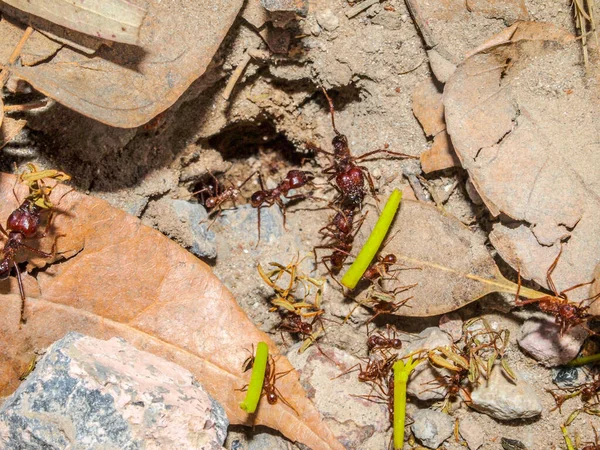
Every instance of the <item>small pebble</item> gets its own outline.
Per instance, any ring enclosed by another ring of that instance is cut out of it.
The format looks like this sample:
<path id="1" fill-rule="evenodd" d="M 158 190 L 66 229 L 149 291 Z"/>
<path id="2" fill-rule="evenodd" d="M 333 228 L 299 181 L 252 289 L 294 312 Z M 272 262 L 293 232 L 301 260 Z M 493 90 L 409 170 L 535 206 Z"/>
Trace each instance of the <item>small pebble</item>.
<path id="1" fill-rule="evenodd" d="M 564 366 L 553 369 L 553 381 L 559 388 L 566 389 L 575 388 L 587 383 L 590 379 L 584 368 L 579 367 L 570 367 Z"/>
<path id="2" fill-rule="evenodd" d="M 459 421 L 459 432 L 462 437 L 466 442 L 470 450 L 476 450 L 480 448 L 485 442 L 485 437 L 479 424 L 474 420 L 468 416 L 466 416 Z"/>
<path id="3" fill-rule="evenodd" d="M 447 439 L 453 434 L 453 421 L 450 416 L 442 412 L 428 409 L 422 409 L 412 415 L 414 422 L 411 427 L 416 438 L 425 446 L 432 449 L 436 449 Z"/>
<path id="4" fill-rule="evenodd" d="M 334 31 L 339 25 L 339 18 L 329 9 L 325 9 L 316 13 L 316 18 L 318 23 L 321 27 L 327 31 Z"/>
<path id="5" fill-rule="evenodd" d="M 443 331 L 449 334 L 452 338 L 453 342 L 457 342 L 461 339 L 463 332 L 463 322 L 459 314 L 452 312 L 454 313 L 445 314 L 440 317 L 439 324 L 439 328 Z"/>
<path id="6" fill-rule="evenodd" d="M 440 400 L 445 398 L 448 389 L 438 381 L 440 377 L 452 375 L 447 369 L 433 369 L 430 364 L 419 364 L 414 371 L 407 386 L 407 394 L 424 401 L 431 400 Z M 448 346 L 452 344 L 452 339 L 449 334 L 436 327 L 429 327 L 424 330 L 408 345 L 403 349 L 402 354 L 407 355 L 420 349 L 427 350 L 439 347 Z"/>
<path id="7" fill-rule="evenodd" d="M 471 406 L 475 409 L 499 420 L 504 420 L 525 419 L 535 417 L 541 414 L 542 410 L 542 405 L 532 386 L 519 378 L 515 384 L 506 377 L 498 365 L 493 368 L 488 384 L 482 383 L 473 390 L 471 394 L 472 402 Z"/>
<path id="8" fill-rule="evenodd" d="M 580 326 L 572 327 L 561 336 L 560 328 L 554 321 L 554 317 L 540 313 L 524 322 L 518 340 L 519 346 L 532 357 L 542 364 L 548 367 L 558 366 L 566 363 L 575 358 L 588 334 L 586 330 Z"/>

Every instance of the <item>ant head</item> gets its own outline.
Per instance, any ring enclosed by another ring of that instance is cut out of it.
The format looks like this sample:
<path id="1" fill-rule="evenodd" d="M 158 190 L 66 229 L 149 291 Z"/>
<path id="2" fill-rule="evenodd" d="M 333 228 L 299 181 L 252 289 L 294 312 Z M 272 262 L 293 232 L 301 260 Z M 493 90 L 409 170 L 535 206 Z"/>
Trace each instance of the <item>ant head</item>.
<path id="1" fill-rule="evenodd" d="M 41 221 L 40 214 L 40 209 L 34 204 L 27 200 L 25 200 L 22 205 L 11 213 L 7 220 L 7 226 L 8 230 L 20 233 L 26 238 L 31 238 L 37 233 L 38 227 Z"/>
<path id="2" fill-rule="evenodd" d="M 344 152 L 344 153 L 349 152 L 349 147 L 347 138 L 345 135 L 337 133 L 337 131 L 336 130 L 336 135 L 333 139 L 332 142 L 334 149 L 335 153 L 339 153 Z"/>
<path id="3" fill-rule="evenodd" d="M 565 304 L 560 306 L 559 311 L 560 315 L 563 319 L 567 319 L 567 320 L 578 316 L 578 314 L 579 310 L 578 310 L 577 306 L 570 304 Z"/>
<path id="4" fill-rule="evenodd" d="M 259 190 L 261 191 L 258 191 L 253 194 L 252 195 L 250 199 L 252 207 L 258 207 L 263 204 L 267 196 L 265 192 L 266 191 Z"/>
<path id="5" fill-rule="evenodd" d="M 274 392 L 268 392 L 266 396 L 267 398 L 268 403 L 272 405 L 276 404 L 278 400 L 278 397 L 276 393 Z"/>
<path id="6" fill-rule="evenodd" d="M 205 200 L 204 205 L 206 208 L 210 208 L 211 209 L 215 207 L 217 202 L 216 198 L 214 197 L 210 197 Z"/>
<path id="7" fill-rule="evenodd" d="M 398 349 L 402 348 L 402 341 L 400 340 L 401 339 L 395 338 L 391 340 L 391 344 L 393 348 Z"/>
<path id="8" fill-rule="evenodd" d="M 396 256 L 393 254 L 388 254 L 383 257 L 382 261 L 384 264 L 388 264 L 393 265 L 391 264 L 396 264 L 397 260 Z"/>

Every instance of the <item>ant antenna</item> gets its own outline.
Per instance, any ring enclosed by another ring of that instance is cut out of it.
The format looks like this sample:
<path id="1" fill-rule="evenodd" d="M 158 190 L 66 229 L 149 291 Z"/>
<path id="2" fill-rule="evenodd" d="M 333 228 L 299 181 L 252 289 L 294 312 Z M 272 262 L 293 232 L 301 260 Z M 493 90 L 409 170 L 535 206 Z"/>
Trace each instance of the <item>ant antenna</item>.
<path id="1" fill-rule="evenodd" d="M 328 102 L 330 111 L 332 126 L 337 136 L 338 134 L 338 137 L 341 133 L 336 129 L 334 117 L 334 108 L 333 103 L 327 92 L 324 87 L 320 86 Z"/>

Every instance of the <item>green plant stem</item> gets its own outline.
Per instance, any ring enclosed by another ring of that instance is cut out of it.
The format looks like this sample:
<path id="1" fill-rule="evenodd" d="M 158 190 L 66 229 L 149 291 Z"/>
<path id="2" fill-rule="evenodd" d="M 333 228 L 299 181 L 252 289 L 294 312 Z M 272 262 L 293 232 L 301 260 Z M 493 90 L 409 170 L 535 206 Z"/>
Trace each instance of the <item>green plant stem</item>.
<path id="1" fill-rule="evenodd" d="M 565 426 L 563 425 L 561 425 L 561 430 L 563 434 L 567 447 L 568 450 L 575 450 L 575 448 L 568 434 L 568 432 Z"/>
<path id="2" fill-rule="evenodd" d="M 357 257 L 343 277 L 341 283 L 350 289 L 354 289 L 375 256 L 389 229 L 400 204 L 402 196 L 401 192 L 395 189 L 392 193 L 387 201 L 381 214 L 376 224 L 366 242 L 360 251 Z"/>
<path id="3" fill-rule="evenodd" d="M 396 361 L 393 366 L 394 380 L 394 415 L 393 432 L 394 450 L 402 450 L 404 443 L 405 422 L 406 410 L 406 397 L 407 383 L 413 369 L 422 361 L 418 359 L 414 361 L 410 356 L 405 365 L 403 360 Z"/>
<path id="4" fill-rule="evenodd" d="M 595 354 L 583 357 L 577 358 L 567 363 L 566 366 L 573 367 L 580 366 L 593 363 L 598 362 L 600 361 L 600 353 L 596 353 L 598 354 Z"/>
<path id="5" fill-rule="evenodd" d="M 265 375 L 268 356 L 268 347 L 266 343 L 261 341 L 257 345 L 256 355 L 254 359 L 250 381 L 245 399 L 239 404 L 241 409 L 250 414 L 254 413 L 256 409 L 261 396 Z"/>

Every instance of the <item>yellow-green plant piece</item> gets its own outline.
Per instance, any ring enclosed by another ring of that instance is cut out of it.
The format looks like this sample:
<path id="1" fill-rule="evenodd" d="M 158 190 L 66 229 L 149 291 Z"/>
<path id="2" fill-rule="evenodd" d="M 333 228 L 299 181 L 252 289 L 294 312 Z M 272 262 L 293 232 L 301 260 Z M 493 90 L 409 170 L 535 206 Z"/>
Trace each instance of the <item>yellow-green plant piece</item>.
<path id="1" fill-rule="evenodd" d="M 567 446 L 567 450 L 575 450 L 575 448 L 568 434 L 567 428 L 563 425 L 561 425 L 561 429 Z"/>
<path id="2" fill-rule="evenodd" d="M 600 353 L 596 353 L 598 354 L 595 354 L 578 358 L 574 359 L 565 365 L 572 367 L 580 366 L 597 362 L 600 362 Z"/>
<path id="3" fill-rule="evenodd" d="M 394 450 L 401 450 L 404 444 L 405 421 L 406 411 L 406 397 L 407 383 L 411 373 L 422 360 L 418 359 L 414 360 L 410 356 L 405 364 L 401 359 L 393 364 L 394 382 L 394 415 L 393 434 Z"/>
<path id="4" fill-rule="evenodd" d="M 395 216 L 401 201 L 402 193 L 395 189 L 389 197 L 379 218 L 369 237 L 351 266 L 342 278 L 341 283 L 350 289 L 354 289 L 377 253 L 388 231 Z"/>
<path id="5" fill-rule="evenodd" d="M 250 414 L 254 413 L 260 399 L 264 381 L 268 356 L 268 347 L 266 343 L 261 341 L 257 345 L 256 356 L 255 354 L 250 381 L 245 399 L 239 405 L 241 409 Z"/>

